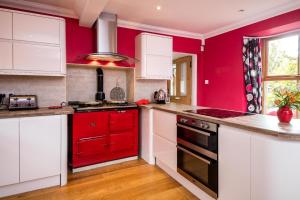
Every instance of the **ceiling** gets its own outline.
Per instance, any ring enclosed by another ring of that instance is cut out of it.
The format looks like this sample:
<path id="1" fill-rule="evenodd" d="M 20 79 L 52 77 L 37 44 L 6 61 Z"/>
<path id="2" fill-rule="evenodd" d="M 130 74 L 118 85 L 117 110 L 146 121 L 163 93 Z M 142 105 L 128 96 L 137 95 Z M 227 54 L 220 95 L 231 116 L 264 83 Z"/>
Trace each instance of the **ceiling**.
<path id="1" fill-rule="evenodd" d="M 272 10 L 279 11 L 283 9 L 294 8 L 292 9 L 300 8 L 300 0 L 183 0 L 105 0 L 23 0 L 17 0 L 19 1 L 44 4 L 74 11 L 74 13 L 78 15 L 78 5 L 83 5 L 83 2 L 91 2 L 98 3 L 105 1 L 105 5 L 103 7 L 104 11 L 117 14 L 120 20 L 161 27 L 194 33 L 203 34 L 209 34 L 217 30 L 227 27 L 233 26 L 242 22 L 247 22 L 247 20 L 270 14 Z M 161 10 L 156 10 L 157 6 L 161 6 Z M 80 6 L 79 9 L 83 9 L 85 8 Z M 244 10 L 244 12 L 239 12 L 239 10 Z"/>

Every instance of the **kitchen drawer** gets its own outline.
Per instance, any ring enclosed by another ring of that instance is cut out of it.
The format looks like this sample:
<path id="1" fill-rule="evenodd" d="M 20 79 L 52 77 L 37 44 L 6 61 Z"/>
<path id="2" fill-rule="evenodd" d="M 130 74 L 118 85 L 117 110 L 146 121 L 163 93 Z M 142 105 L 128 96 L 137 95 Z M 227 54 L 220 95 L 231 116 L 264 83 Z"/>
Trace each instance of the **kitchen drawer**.
<path id="1" fill-rule="evenodd" d="M 108 112 L 89 112 L 87 113 L 75 113 L 73 116 L 73 137 L 76 141 L 76 139 L 91 137 L 102 136 L 107 134 L 108 132 Z"/>
<path id="2" fill-rule="evenodd" d="M 134 146 L 134 136 L 132 132 L 128 132 L 124 133 L 114 134 L 110 136 L 110 148 L 109 146 L 110 152 L 117 152 L 124 151 L 133 150 Z"/>
<path id="3" fill-rule="evenodd" d="M 109 124 L 109 128 L 111 132 L 118 132 L 123 131 L 132 130 L 137 126 L 136 122 L 137 114 L 137 110 L 122 110 L 120 111 L 114 111 L 110 112 Z"/>
<path id="4" fill-rule="evenodd" d="M 78 158 L 82 158 L 83 157 L 96 155 L 101 154 L 105 154 L 108 145 L 107 144 L 106 137 L 97 137 L 93 138 L 90 138 L 82 139 L 77 143 L 78 145 L 78 153 L 77 151 Z"/>

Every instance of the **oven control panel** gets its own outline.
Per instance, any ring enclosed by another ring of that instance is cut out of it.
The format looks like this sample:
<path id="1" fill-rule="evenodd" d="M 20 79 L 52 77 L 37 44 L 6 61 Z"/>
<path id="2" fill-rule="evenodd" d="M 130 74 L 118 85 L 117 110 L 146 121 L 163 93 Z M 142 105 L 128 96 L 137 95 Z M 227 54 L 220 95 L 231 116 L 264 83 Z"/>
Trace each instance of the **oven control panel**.
<path id="1" fill-rule="evenodd" d="M 177 122 L 181 124 L 188 125 L 186 126 L 191 126 L 202 129 L 208 130 L 213 132 L 217 132 L 218 126 L 219 125 L 211 122 L 208 122 L 203 120 L 190 117 L 179 115 L 177 117 Z"/>

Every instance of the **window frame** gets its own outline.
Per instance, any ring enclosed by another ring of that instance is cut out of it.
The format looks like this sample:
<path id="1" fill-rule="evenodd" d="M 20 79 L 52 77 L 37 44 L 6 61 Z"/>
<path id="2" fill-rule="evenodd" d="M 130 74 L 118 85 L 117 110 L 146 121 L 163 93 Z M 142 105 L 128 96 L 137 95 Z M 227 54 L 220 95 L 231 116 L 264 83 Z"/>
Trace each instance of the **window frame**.
<path id="1" fill-rule="evenodd" d="M 297 84 L 300 84 L 300 31 L 293 31 L 295 32 L 284 33 L 277 36 L 271 37 L 269 37 L 262 39 L 262 110 L 263 114 L 268 114 L 266 113 L 265 112 L 265 85 L 267 81 L 283 81 L 292 80 L 297 81 Z M 298 35 L 298 74 L 294 75 L 268 75 L 268 59 L 269 41 L 270 41 L 287 37 L 291 36 L 293 35 Z M 299 112 L 298 111 L 297 114 L 297 118 L 299 114 Z"/>

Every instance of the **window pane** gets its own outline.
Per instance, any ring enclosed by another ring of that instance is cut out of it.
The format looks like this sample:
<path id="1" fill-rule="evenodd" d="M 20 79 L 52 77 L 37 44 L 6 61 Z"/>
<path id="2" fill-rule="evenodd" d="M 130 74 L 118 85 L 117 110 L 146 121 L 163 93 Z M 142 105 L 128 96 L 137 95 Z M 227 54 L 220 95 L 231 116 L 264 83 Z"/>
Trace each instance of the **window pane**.
<path id="1" fill-rule="evenodd" d="M 176 96 L 176 64 L 173 64 L 172 71 L 172 78 L 170 82 L 170 96 Z"/>
<path id="2" fill-rule="evenodd" d="M 270 40 L 268 43 L 268 76 L 277 75 L 294 75 L 298 74 L 298 35 L 293 35 L 295 36 L 291 36 L 279 39 Z"/>
<path id="3" fill-rule="evenodd" d="M 186 91 L 187 75 L 187 63 L 185 62 L 181 64 L 181 73 L 180 88 L 180 95 L 182 96 L 186 96 Z"/>
<path id="4" fill-rule="evenodd" d="M 264 113 L 266 114 L 273 115 L 277 115 L 277 111 L 278 109 L 273 103 L 275 99 L 275 97 L 273 93 L 274 89 L 281 88 L 286 88 L 289 90 L 296 90 L 297 88 L 297 82 L 296 80 L 292 80 L 290 81 L 268 81 L 264 82 Z M 294 117 L 299 117 L 295 110 L 294 113 Z"/>

